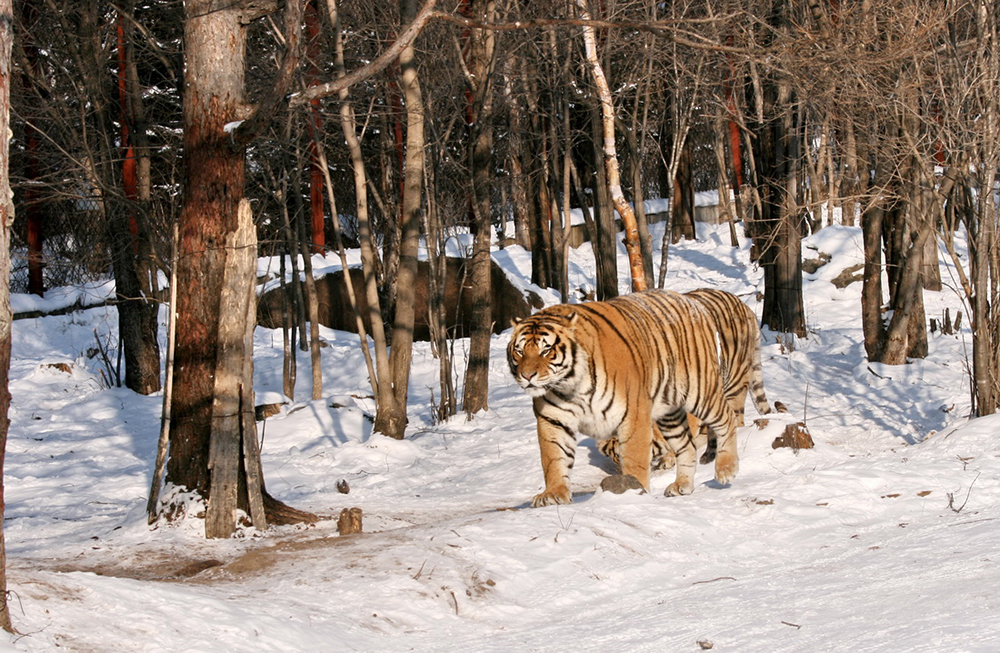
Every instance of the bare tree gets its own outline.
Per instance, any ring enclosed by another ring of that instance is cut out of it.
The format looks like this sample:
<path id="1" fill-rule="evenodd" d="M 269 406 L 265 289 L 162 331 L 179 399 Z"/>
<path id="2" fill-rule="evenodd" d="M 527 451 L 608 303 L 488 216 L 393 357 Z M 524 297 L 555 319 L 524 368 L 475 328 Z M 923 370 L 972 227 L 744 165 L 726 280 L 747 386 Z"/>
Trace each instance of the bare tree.
<path id="1" fill-rule="evenodd" d="M 804 212 L 800 204 L 802 127 L 798 96 L 793 79 L 777 67 L 750 66 L 755 108 L 753 124 L 754 138 L 753 158 L 757 175 L 755 183 L 760 202 L 760 213 L 756 218 L 759 237 L 760 263 L 764 270 L 764 301 L 762 323 L 777 331 L 806 336 L 806 329 L 802 290 L 801 241 L 803 234 Z M 762 23 L 764 46 L 786 39 L 795 20 L 792 3 L 785 0 L 776 0 Z"/>
<path id="2" fill-rule="evenodd" d="M 944 200 L 943 239 L 958 272 L 961 290 L 971 312 L 973 341 L 970 386 L 973 414 L 979 416 L 995 413 L 1000 407 L 1000 244 L 997 239 L 1000 210 L 996 194 L 997 172 L 1000 167 L 1000 60 L 997 56 L 1000 33 L 996 3 L 953 0 L 947 3 L 949 18 L 945 26 L 950 38 L 940 50 L 943 55 L 934 59 L 934 87 L 948 93 L 938 105 L 940 113 L 930 117 L 940 139 L 942 157 L 948 165 L 939 187 Z M 956 253 L 953 239 L 955 232 L 964 228 L 968 239 L 969 255 L 966 261 Z"/>
<path id="3" fill-rule="evenodd" d="M 388 375 L 380 374 L 378 410 L 374 427 L 376 431 L 397 439 L 404 437 L 407 420 L 406 412 L 415 315 L 414 293 L 416 288 L 418 240 L 420 235 L 425 136 L 424 131 L 424 107 L 417 70 L 415 49 L 412 44 L 402 50 L 399 56 L 400 80 L 405 103 L 406 129 L 405 160 L 402 205 L 401 237 L 399 251 L 399 267 L 396 285 L 395 317 L 389 361 L 390 371 Z M 413 23 L 417 15 L 415 0 L 400 0 L 400 13 L 404 23 Z"/>

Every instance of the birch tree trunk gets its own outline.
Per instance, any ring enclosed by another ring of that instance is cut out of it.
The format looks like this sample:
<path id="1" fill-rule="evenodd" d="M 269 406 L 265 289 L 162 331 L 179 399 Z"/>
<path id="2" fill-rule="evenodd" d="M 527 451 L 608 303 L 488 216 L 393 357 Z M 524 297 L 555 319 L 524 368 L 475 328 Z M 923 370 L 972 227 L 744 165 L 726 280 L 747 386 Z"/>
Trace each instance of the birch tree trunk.
<path id="1" fill-rule="evenodd" d="M 612 203 L 622 220 L 625 234 L 625 245 L 628 258 L 633 291 L 640 291 L 648 288 L 642 256 L 642 252 L 635 215 L 622 190 L 615 135 L 615 112 L 613 100 L 603 67 L 598 57 L 593 27 L 585 24 L 582 29 L 585 46 L 586 61 L 594 80 L 600 102 L 601 118 L 602 145 L 606 180 Z M 576 0 L 581 19 L 590 21 L 590 14 L 586 6 L 586 0 Z"/>
<path id="2" fill-rule="evenodd" d="M 0 0 L 0 628 L 8 632 L 14 632 L 10 614 L 6 570 L 6 549 L 3 534 L 4 512 L 5 508 L 3 472 L 7 438 L 10 424 L 9 415 L 11 400 L 9 388 L 9 371 L 11 359 L 11 335 L 12 317 L 10 305 L 10 237 L 14 214 L 14 208 L 9 179 L 10 94 L 13 11 L 11 0 Z"/>

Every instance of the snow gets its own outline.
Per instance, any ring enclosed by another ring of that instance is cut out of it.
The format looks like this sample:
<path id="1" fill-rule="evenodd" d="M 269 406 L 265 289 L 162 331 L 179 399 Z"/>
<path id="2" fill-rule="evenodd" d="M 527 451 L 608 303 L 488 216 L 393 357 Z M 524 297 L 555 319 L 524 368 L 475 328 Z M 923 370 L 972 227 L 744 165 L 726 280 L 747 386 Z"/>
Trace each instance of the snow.
<path id="1" fill-rule="evenodd" d="M 673 470 L 653 475 L 651 493 L 604 494 L 595 488 L 611 468 L 590 438 L 580 440 L 571 505 L 537 509 L 525 507 L 543 486 L 529 398 L 510 380 L 503 354 L 509 331 L 494 338 L 490 372 L 490 411 L 468 421 L 463 414 L 441 423 L 432 418 L 438 367 L 425 343 L 414 348 L 407 440 L 397 441 L 371 433 L 372 393 L 355 335 L 323 329 L 324 400 L 308 401 L 308 354 L 300 354 L 298 398 L 259 427 L 268 491 L 293 506 L 335 517 L 346 506 L 364 509 L 364 534 L 338 537 L 334 520 L 208 542 L 196 517 L 151 528 L 145 522 L 145 505 L 158 436 L 161 396 L 143 397 L 102 383 L 100 359 L 86 357 L 99 334 L 116 328 L 114 307 L 15 321 L 11 386 L 13 401 L 6 464 L 6 537 L 12 618 L 20 634 L 3 638 L 0 649 L 24 651 L 609 651 L 797 651 L 995 651 L 1000 649 L 1000 437 L 1000 416 L 971 420 L 966 358 L 972 348 L 968 329 L 955 336 L 931 335 L 928 359 L 892 368 L 865 360 L 860 323 L 860 282 L 838 290 L 830 280 L 861 260 L 859 229 L 831 226 L 806 239 L 803 250 L 830 253 L 832 261 L 804 280 L 810 336 L 793 340 L 768 332 L 762 351 L 767 394 L 790 408 L 759 430 L 751 402 L 739 440 L 742 472 L 728 488 L 715 485 L 710 467 L 699 467 L 692 496 L 664 498 Z M 759 312 L 762 272 L 748 262 L 749 244 L 730 248 L 727 227 L 699 226 L 699 240 L 671 246 L 667 286 L 681 291 L 708 285 L 737 293 Z M 258 328 L 255 383 L 259 403 L 281 398 L 281 332 Z M 817 446 L 796 452 L 770 446 L 786 424 L 804 419 Z M 495 259 L 526 289 L 531 256 L 517 247 L 495 252 Z M 588 246 L 574 251 L 569 277 L 574 288 L 594 286 L 594 263 Z M 926 293 L 928 317 L 964 308 L 954 290 Z M 629 287 L 623 247 L 619 247 L 622 292 Z M 467 343 L 457 342 L 457 369 L 463 369 Z"/>
<path id="2" fill-rule="evenodd" d="M 11 309 L 14 314 L 34 312 L 47 313 L 68 308 L 72 306 L 87 307 L 101 304 L 111 299 L 114 294 L 114 281 L 103 281 L 83 284 L 79 286 L 54 288 L 47 291 L 43 297 L 31 294 L 11 293 Z"/>

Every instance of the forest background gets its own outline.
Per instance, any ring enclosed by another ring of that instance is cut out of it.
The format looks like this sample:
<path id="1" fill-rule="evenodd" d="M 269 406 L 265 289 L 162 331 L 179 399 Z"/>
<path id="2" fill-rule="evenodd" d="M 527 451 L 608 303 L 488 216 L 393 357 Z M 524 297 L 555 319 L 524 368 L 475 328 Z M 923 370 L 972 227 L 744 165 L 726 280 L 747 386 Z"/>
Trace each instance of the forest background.
<path id="1" fill-rule="evenodd" d="M 890 2 L 565 2 L 377 3 L 206 1 L 160 3 L 26 0 L 11 8 L 10 178 L 17 210 L 11 230 L 12 288 L 32 292 L 114 276 L 120 320 L 118 332 L 94 335 L 112 380 L 145 395 L 165 389 L 162 465 L 154 477 L 149 519 L 175 515 L 185 503 L 158 500 L 159 478 L 207 499 L 206 536 L 228 537 L 243 513 L 258 527 L 315 519 L 269 496 L 261 472 L 251 389 L 257 255 L 280 255 L 287 269 L 286 350 L 308 346 L 319 361 L 318 303 L 308 254 L 359 247 L 364 271 L 357 284 L 348 284 L 357 313 L 375 404 L 375 431 L 396 439 L 406 436 L 407 388 L 419 277 L 418 248 L 428 249 L 429 328 L 441 366 L 438 415 L 477 414 L 488 408 L 486 363 L 494 324 L 489 248 L 495 232 L 532 251 L 532 283 L 557 290 L 565 302 L 581 299 L 566 275 L 570 209 L 582 209 L 596 259 L 595 299 L 617 295 L 616 214 L 624 222 L 633 287 L 663 285 L 670 243 L 695 236 L 693 197 L 698 190 L 718 189 L 722 216 L 753 239 L 752 259 L 764 270 L 763 325 L 790 338 L 808 336 L 802 301 L 802 237 L 828 225 L 836 212 L 864 233 L 862 319 L 868 360 L 893 365 L 926 356 L 928 325 L 921 292 L 941 287 L 935 252 L 939 242 L 952 253 L 973 334 L 968 368 L 974 415 L 992 414 L 1000 401 L 996 177 L 998 136 L 1000 6 L 990 1 Z M 455 363 L 444 296 L 447 281 L 443 242 L 455 232 L 472 233 L 466 267 L 472 309 L 465 360 Z M 663 240 L 650 242 L 643 199 L 670 199 Z M 170 301 L 177 341 L 160 352 L 156 316 L 160 301 Z M 295 355 L 288 354 L 285 395 L 295 395 Z M 950 246 L 959 229 L 969 239 L 966 259 Z M 322 375 L 313 365 L 311 396 L 322 396 Z"/>

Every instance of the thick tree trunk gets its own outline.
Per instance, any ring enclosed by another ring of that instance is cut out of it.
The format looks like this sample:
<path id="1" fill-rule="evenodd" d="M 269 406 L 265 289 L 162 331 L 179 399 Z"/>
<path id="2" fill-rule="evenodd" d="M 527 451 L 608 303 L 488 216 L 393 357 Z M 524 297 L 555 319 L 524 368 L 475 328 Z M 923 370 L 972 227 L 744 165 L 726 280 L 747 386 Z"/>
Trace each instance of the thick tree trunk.
<path id="1" fill-rule="evenodd" d="M 184 103 L 184 203 L 180 214 L 178 276 L 178 327 L 175 358 L 176 373 L 167 481 L 208 498 L 211 486 L 208 454 L 212 428 L 213 381 L 220 347 L 218 335 L 223 277 L 228 252 L 225 246 L 228 236 L 237 230 L 237 208 L 244 191 L 244 153 L 230 149 L 225 125 L 245 116 L 243 83 L 245 31 L 238 18 L 238 9 L 219 8 L 213 0 L 188 2 L 184 45 L 186 64 Z"/>
<path id="2" fill-rule="evenodd" d="M 980 226 L 977 232 L 976 247 L 970 249 L 970 275 L 974 291 L 971 299 L 973 316 L 973 406 L 975 416 L 993 415 L 1000 407 L 1000 315 L 1000 291 L 997 276 L 1000 271 L 1000 255 L 997 243 L 996 224 L 993 218 L 997 213 L 997 203 L 994 194 L 984 190 L 994 188 L 996 176 L 988 167 L 978 198 L 976 207 L 973 211 Z"/>
<path id="3" fill-rule="evenodd" d="M 760 219 L 754 230 L 760 247 L 760 263 L 764 271 L 764 302 L 761 322 L 773 330 L 805 337 L 806 328 L 802 287 L 801 246 L 804 217 L 799 204 L 799 181 L 802 159 L 801 116 L 790 80 L 776 78 L 779 73 L 775 72 L 763 79 L 756 102 L 759 107 L 758 115 L 765 119 L 756 125 L 754 160 L 757 174 L 755 181 L 760 198 Z M 781 3 L 772 19 L 779 30 L 786 27 L 788 3 Z"/>
<path id="4" fill-rule="evenodd" d="M 802 290 L 801 247 L 802 231 L 801 227 L 802 217 L 795 207 L 795 200 L 786 182 L 793 172 L 783 167 L 789 162 L 783 153 L 782 143 L 787 147 L 786 136 L 783 131 L 765 127 L 766 131 L 778 131 L 769 135 L 771 139 L 762 139 L 762 149 L 756 159 L 762 170 L 763 181 L 759 186 L 761 198 L 761 216 L 758 227 L 765 236 L 761 250 L 760 263 L 764 271 L 765 297 L 761 323 L 776 331 L 795 334 L 802 338 L 806 336 Z"/>
<path id="5" fill-rule="evenodd" d="M 210 507 L 205 529 L 207 537 L 223 537 L 235 529 L 234 507 L 247 509 L 257 528 L 264 528 L 266 519 L 278 523 L 288 519 L 309 520 L 316 517 L 284 507 L 264 492 L 253 422 L 252 367 L 252 301 L 256 247 L 248 204 L 244 198 L 244 153 L 225 126 L 245 116 L 243 75 L 246 24 L 256 16 L 261 5 L 233 3 L 216 0 L 193 0 L 185 4 L 184 175 L 184 199 L 179 225 L 178 296 L 174 394 L 166 481 L 203 497 Z M 241 138 L 252 138 L 253 130 L 246 130 Z"/>

